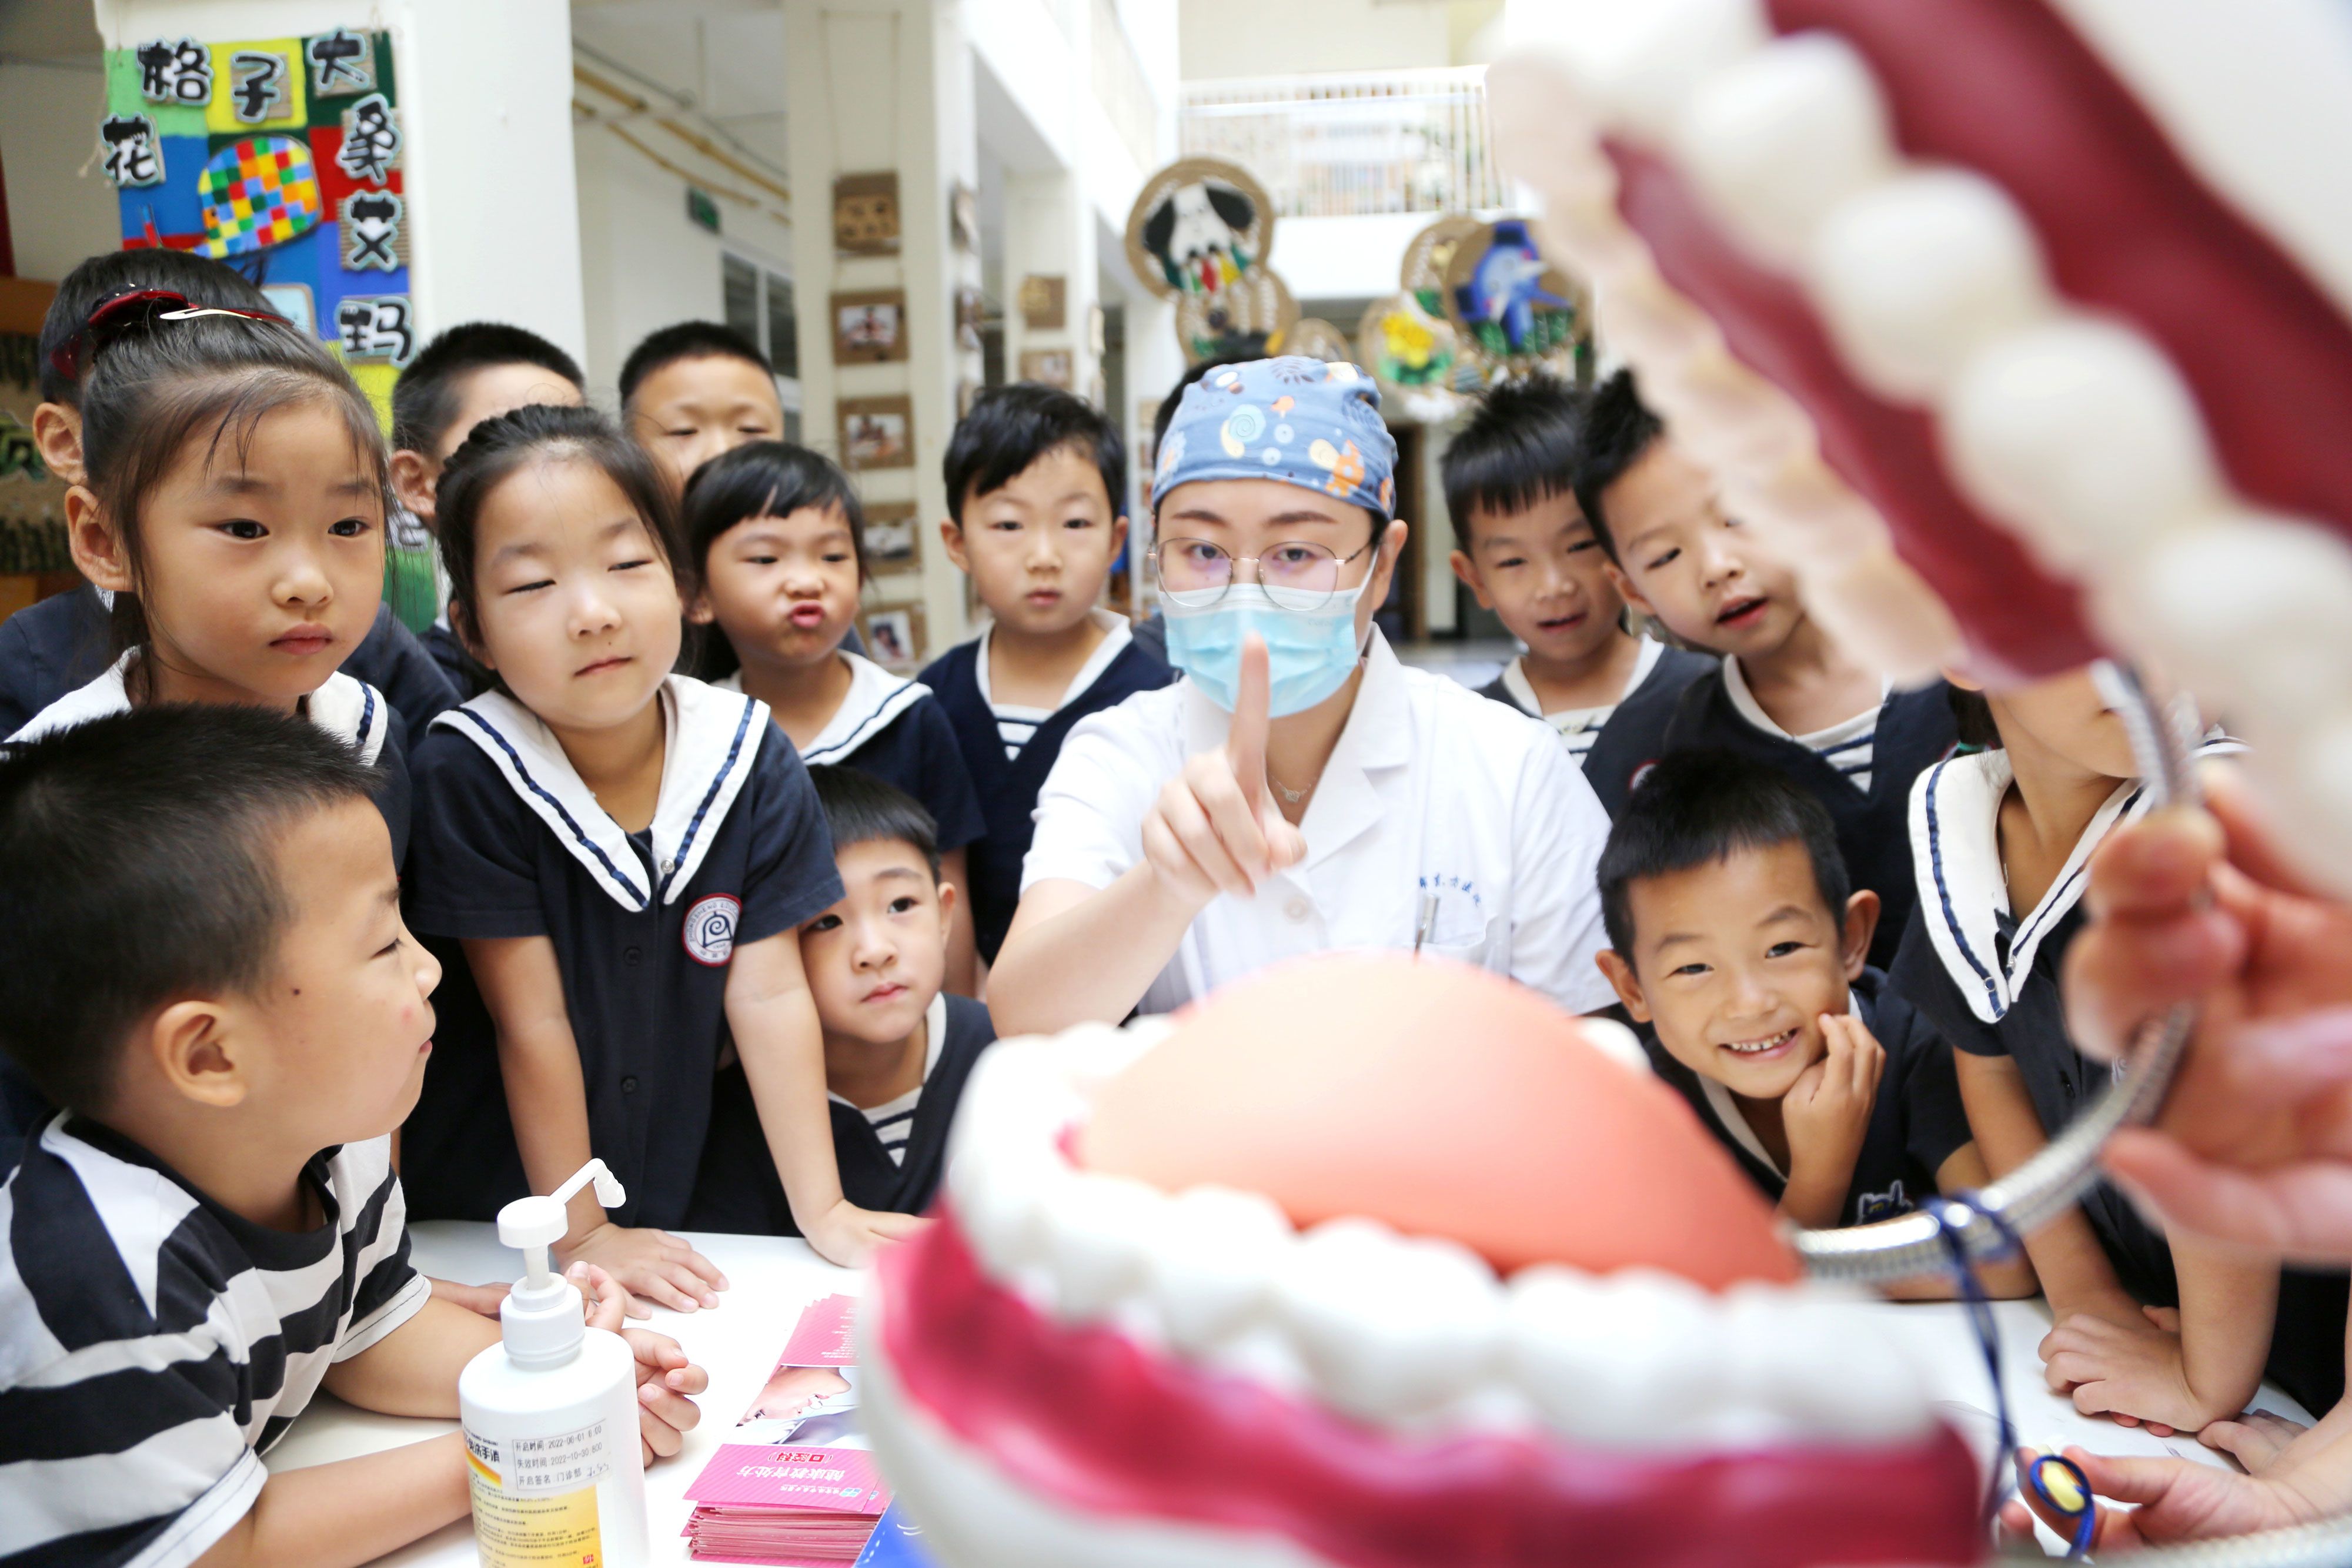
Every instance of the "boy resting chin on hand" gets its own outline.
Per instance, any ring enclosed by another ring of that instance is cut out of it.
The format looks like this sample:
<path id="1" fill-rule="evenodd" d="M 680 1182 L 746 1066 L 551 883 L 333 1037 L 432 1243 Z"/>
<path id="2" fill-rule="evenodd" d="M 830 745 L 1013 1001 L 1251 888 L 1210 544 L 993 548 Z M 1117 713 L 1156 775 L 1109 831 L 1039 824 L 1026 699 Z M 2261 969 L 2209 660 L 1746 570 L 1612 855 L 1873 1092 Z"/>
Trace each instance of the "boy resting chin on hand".
<path id="1" fill-rule="evenodd" d="M 1909 1212 L 1928 1196 L 1975 1189 L 1989 1178 L 1970 1136 L 1948 1046 L 1865 963 L 1878 909 L 1874 893 L 1850 892 L 1831 818 L 1817 800 L 1775 769 L 1717 750 L 1670 756 L 1638 784 L 1614 824 L 1598 872 L 1610 946 L 1598 961 L 1631 1016 L 1643 1025 L 1653 1062 L 1788 1219 L 1815 1229 L 1873 1222 Z M 1978 1270 L 1988 1294 L 2021 1297 L 2036 1290 L 2030 1266 L 2011 1260 Z M 1948 1278 L 1899 1282 L 1889 1293 L 1916 1298 L 1953 1295 Z"/>

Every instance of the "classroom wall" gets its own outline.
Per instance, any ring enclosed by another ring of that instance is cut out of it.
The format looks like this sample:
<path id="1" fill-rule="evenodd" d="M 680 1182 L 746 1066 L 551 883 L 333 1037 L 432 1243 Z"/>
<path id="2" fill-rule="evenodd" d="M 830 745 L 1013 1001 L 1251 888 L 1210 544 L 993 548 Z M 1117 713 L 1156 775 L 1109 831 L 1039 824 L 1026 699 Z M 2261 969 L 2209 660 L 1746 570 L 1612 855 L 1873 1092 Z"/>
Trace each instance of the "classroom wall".
<path id="1" fill-rule="evenodd" d="M 608 131 L 592 123 L 578 127 L 574 149 L 580 210 L 580 249 L 587 334 L 586 369 L 592 397 L 603 406 L 616 406 L 615 386 L 623 360 L 639 340 L 657 328 L 689 319 L 723 320 L 722 256 L 730 249 L 773 273 L 791 274 L 792 229 L 756 208 L 720 200 L 721 234 L 715 235 L 691 221 L 687 211 L 687 182 L 657 166 Z"/>
<path id="2" fill-rule="evenodd" d="M 88 255 L 115 248 L 119 241 L 118 206 L 112 187 L 96 165 L 97 127 L 103 111 L 103 78 L 95 56 L 85 62 L 0 62 L 0 165 L 4 165 L 16 274 L 54 283 Z"/>

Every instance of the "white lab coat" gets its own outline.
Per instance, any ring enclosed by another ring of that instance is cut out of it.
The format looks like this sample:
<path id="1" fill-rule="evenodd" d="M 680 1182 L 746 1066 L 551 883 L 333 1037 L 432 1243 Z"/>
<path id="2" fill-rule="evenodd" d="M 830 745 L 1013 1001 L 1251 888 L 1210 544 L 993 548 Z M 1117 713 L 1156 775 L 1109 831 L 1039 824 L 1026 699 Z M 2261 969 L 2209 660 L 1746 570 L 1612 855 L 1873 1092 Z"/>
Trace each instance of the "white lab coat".
<path id="1" fill-rule="evenodd" d="M 1440 675 L 1404 667 L 1375 629 L 1355 705 L 1301 824 L 1308 852 L 1304 862 L 1268 879 L 1250 899 L 1220 894 L 1201 913 L 1140 1004 L 1144 1013 L 1165 1012 L 1270 963 L 1332 948 L 1412 948 L 1427 891 L 1437 895 L 1433 922 L 1421 950 L 1508 975 L 1578 1013 L 1599 1009 L 1616 999 L 1594 961 L 1605 943 L 1595 873 L 1610 821 L 1549 727 Z M 1139 831 L 1147 810 L 1191 755 L 1223 745 L 1231 718 L 1185 680 L 1090 716 L 1073 728 L 1040 796 L 1022 885 L 1066 879 L 1101 889 L 1143 858 Z"/>

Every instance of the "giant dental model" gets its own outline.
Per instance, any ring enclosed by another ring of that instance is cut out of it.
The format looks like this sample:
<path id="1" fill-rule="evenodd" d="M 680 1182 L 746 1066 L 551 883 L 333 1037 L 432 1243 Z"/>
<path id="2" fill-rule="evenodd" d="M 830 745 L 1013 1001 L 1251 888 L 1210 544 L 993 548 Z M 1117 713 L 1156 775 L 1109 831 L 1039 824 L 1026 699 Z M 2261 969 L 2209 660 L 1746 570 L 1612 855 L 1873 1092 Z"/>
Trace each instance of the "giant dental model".
<path id="1" fill-rule="evenodd" d="M 1802 1283 L 1759 1198 L 1614 1026 L 1578 1021 L 1484 972 L 1391 954 L 1309 959 L 1231 988 L 1181 1019 L 999 1043 L 976 1070 L 957 1120 L 939 1223 L 885 1254 L 861 1314 L 864 1417 L 877 1454 L 942 1562 L 959 1568 L 1528 1568 L 1570 1561 L 1610 1568 L 1970 1563 L 1979 1552 L 1977 1464 L 1905 1360 L 1822 1285 Z"/>
<path id="2" fill-rule="evenodd" d="M 2107 648 L 2151 659 L 2227 714 L 2315 873 L 2352 890 L 2352 191 L 2341 165 L 2352 140 L 2352 13 L 2337 0 L 1560 0 L 1541 11 L 1547 40 L 1489 72 L 1490 106 L 1505 164 L 1545 196 L 1547 242 L 1596 287 L 1601 340 L 1636 366 L 1644 395 L 1720 480 L 1728 509 L 1780 547 L 1817 614 L 1901 676 L 1959 659 L 1995 677 L 2050 674 Z"/>

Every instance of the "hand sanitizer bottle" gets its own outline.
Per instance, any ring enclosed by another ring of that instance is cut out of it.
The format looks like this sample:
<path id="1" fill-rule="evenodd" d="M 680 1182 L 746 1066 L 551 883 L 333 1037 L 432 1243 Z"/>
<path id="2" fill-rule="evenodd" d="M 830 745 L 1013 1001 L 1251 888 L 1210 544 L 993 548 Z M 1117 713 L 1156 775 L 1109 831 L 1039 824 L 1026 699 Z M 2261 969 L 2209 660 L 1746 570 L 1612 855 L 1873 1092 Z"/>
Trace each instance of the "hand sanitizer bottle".
<path id="1" fill-rule="evenodd" d="M 529 1269 L 501 1306 L 503 1343 L 484 1349 L 462 1370 L 459 1393 L 479 1563 L 486 1568 L 637 1568 L 650 1562 L 634 1353 L 619 1334 L 586 1327 L 582 1294 L 572 1283 L 550 1270 L 549 1250 L 568 1230 L 567 1199 L 593 1179 L 598 1203 L 611 1208 L 625 1201 L 622 1186 L 599 1160 L 593 1160 L 549 1197 L 527 1197 L 505 1206 L 497 1219 L 501 1243 L 523 1250 Z"/>

